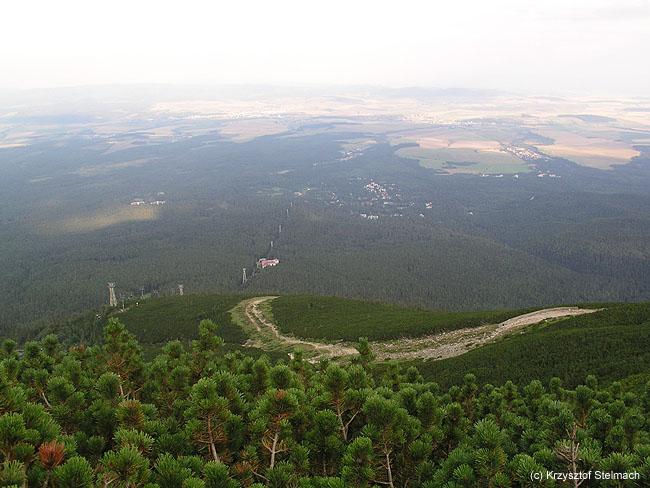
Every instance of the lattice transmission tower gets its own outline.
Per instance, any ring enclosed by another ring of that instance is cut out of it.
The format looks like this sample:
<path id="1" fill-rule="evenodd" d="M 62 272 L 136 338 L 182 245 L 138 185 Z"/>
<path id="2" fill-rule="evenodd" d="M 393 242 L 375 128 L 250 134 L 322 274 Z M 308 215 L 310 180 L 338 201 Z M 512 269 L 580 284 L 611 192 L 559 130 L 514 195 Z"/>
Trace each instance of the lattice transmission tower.
<path id="1" fill-rule="evenodd" d="M 115 284 L 114 282 L 112 283 L 108 283 L 109 293 L 109 306 L 113 307 L 118 305 L 117 304 L 117 299 L 115 293 Z"/>

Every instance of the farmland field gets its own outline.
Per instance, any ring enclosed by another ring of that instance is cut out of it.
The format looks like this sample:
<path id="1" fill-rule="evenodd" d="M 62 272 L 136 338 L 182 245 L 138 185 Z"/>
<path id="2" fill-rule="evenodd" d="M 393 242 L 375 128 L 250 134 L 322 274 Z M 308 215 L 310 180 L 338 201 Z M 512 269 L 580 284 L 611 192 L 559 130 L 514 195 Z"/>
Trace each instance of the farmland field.
<path id="1" fill-rule="evenodd" d="M 610 170 L 613 164 L 625 164 L 632 158 L 640 154 L 628 144 L 614 140 L 618 134 L 614 134 L 607 138 L 603 137 L 595 137 L 588 132 L 584 135 L 564 130 L 547 130 L 543 129 L 538 131 L 542 135 L 554 139 L 555 143 L 548 145 L 537 145 L 538 149 L 544 153 L 556 157 L 561 157 L 572 161 L 584 166 L 605 170 Z"/>
<path id="2" fill-rule="evenodd" d="M 243 142 L 251 140 L 257 137 L 282 133 L 288 130 L 287 124 L 282 122 L 271 119 L 262 118 L 260 119 L 246 119 L 229 122 L 223 125 L 220 131 L 220 134 L 237 142 Z"/>
<path id="3" fill-rule="evenodd" d="M 531 171 L 530 165 L 515 156 L 504 152 L 492 150 L 484 150 L 464 148 L 454 149 L 432 149 L 420 147 L 399 148 L 396 152 L 399 156 L 418 159 L 421 166 L 450 174 L 463 173 L 510 174 L 521 173 Z"/>

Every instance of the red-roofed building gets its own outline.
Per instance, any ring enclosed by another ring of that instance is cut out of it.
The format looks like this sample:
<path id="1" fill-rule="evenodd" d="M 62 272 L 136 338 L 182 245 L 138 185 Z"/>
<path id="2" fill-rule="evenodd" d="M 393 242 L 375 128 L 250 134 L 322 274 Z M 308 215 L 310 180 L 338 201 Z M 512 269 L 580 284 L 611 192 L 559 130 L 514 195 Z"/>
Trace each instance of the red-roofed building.
<path id="1" fill-rule="evenodd" d="M 278 264 L 279 263 L 279 259 L 263 259 L 259 261 L 262 268 L 263 269 L 270 266 L 274 266 Z"/>

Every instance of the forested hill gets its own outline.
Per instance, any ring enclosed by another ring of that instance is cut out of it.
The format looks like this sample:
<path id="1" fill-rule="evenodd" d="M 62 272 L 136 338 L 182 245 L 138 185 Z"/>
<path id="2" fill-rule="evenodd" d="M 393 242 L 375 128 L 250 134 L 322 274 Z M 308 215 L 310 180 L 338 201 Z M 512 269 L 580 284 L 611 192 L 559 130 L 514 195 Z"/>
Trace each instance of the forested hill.
<path id="1" fill-rule="evenodd" d="M 531 309 L 475 312 L 439 312 L 415 307 L 398 307 L 381 303 L 334 297 L 302 296 L 282 296 L 268 302 L 262 311 L 275 325 L 279 333 L 291 339 L 285 343 L 278 342 L 274 335 L 270 341 L 236 317 L 246 317 L 240 304 L 252 298 L 253 294 L 201 294 L 143 299 L 122 311 L 120 307 L 110 309 L 106 307 L 51 326 L 22 329 L 13 337 L 22 344 L 56 334 L 63 349 L 79 343 L 87 347 L 105 344 L 103 329 L 111 318 L 117 318 L 138 341 L 147 360 L 153 360 L 169 340 L 178 340 L 188 352 L 192 341 L 199 338 L 197 324 L 207 318 L 217 326 L 217 334 L 225 341 L 218 351 L 220 357 L 237 352 L 257 358 L 264 354 L 273 362 L 287 359 L 295 347 L 291 342 L 293 338 L 325 344 L 342 344 L 349 349 L 363 336 L 380 357 L 379 369 L 403 370 L 414 365 L 425 378 L 446 387 L 459 383 L 467 372 L 475 374 L 478 384 L 501 384 L 509 380 L 522 387 L 535 378 L 547 382 L 558 376 L 569 388 L 580 384 L 588 374 L 595 374 L 603 385 L 619 380 L 637 384 L 650 376 L 650 304 L 589 304 L 582 307 L 599 311 L 587 315 L 547 320 L 514 330 L 509 334 L 476 347 L 479 336 L 473 331 L 493 329 L 489 326 L 526 313 Z M 441 360 L 427 350 L 452 339 L 436 339 L 461 328 L 470 331 L 456 338 L 462 355 Z M 342 357 L 336 361 L 346 364 L 349 359 Z M 319 355 L 306 355 L 320 361 Z"/>
<path id="2" fill-rule="evenodd" d="M 45 326 L 36 326 L 15 329 L 10 336 L 22 343 L 31 340 L 39 340 L 50 334 L 56 334 L 65 345 L 79 343 L 90 345 L 102 345 L 102 330 L 111 317 L 117 317 L 145 348 L 146 352 L 157 351 L 160 346 L 173 339 L 180 340 L 186 345 L 198 336 L 196 324 L 206 318 L 218 325 L 218 334 L 224 339 L 227 350 L 241 349 L 248 339 L 242 328 L 233 321 L 231 310 L 239 303 L 256 295 L 249 293 L 227 294 L 195 294 L 150 298 L 128 301 L 124 313 L 119 306 L 114 308 L 104 307 L 70 319 Z M 296 336 L 327 340 L 342 340 L 356 342 L 361 335 L 373 341 L 402 337 L 414 337 L 448 330 L 500 322 L 531 309 L 472 312 L 441 312 L 423 308 L 390 305 L 375 301 L 302 295 L 281 297 L 274 301 L 272 315 L 277 317 L 280 329 Z M 347 327 L 351 320 L 356 321 L 355 328 Z M 362 326 L 357 319 L 364 321 Z"/>

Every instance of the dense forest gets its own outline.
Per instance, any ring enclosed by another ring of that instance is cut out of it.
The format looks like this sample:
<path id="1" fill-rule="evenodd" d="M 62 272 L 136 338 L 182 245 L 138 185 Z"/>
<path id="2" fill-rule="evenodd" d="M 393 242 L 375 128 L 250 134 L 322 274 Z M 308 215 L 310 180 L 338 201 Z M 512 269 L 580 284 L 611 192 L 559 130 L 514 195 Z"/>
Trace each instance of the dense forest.
<path id="1" fill-rule="evenodd" d="M 271 363 L 265 355 L 256 360 L 238 353 L 218 354 L 222 341 L 212 320 L 204 319 L 199 325 L 198 337 L 186 349 L 180 341 L 170 341 L 152 362 L 144 361 L 141 346 L 117 319 L 110 319 L 104 329 L 103 347 L 77 345 L 65 351 L 54 334 L 26 344 L 20 355 L 13 340 L 4 341 L 0 354 L 0 486 L 12 487 L 107 487 L 188 488 L 286 487 L 319 488 L 368 487 L 495 487 L 576 486 L 581 477 L 589 477 L 581 487 L 646 487 L 650 476 L 650 382 L 631 392 L 616 381 L 604 388 L 593 375 L 572 390 L 564 387 L 559 377 L 518 387 L 511 382 L 479 387 L 473 374 L 447 389 L 423 378 L 415 367 L 378 372 L 366 341 L 358 342 L 358 355 L 347 369 L 326 361 L 310 365 L 297 350 L 290 362 Z"/>
<path id="2" fill-rule="evenodd" d="M 534 307 L 566 302 L 607 301 L 642 301 L 650 299 L 650 196 L 642 183 L 647 175 L 647 152 L 629 164 L 610 171 L 595 170 L 554 158 L 537 162 L 541 171 L 557 171 L 563 178 L 542 178 L 523 172 L 519 178 L 481 178 L 476 175 L 441 176 L 395 154 L 397 147 L 376 134 L 350 133 L 325 125 L 320 134 L 298 129 L 290 134 L 260 137 L 237 144 L 218 135 L 215 122 L 197 121 L 197 128 L 213 127 L 207 134 L 172 141 L 131 133 L 113 135 L 111 143 L 79 133 L 43 140 L 32 145 L 0 149 L 0 217 L 0 336 L 23 325 L 57 322 L 108 302 L 107 282 L 117 282 L 118 299 L 130 300 L 145 294 L 171 295 L 181 282 L 188 293 L 206 292 L 299 293 L 356 297 L 449 310 L 470 311 Z M 378 141 L 349 160 L 340 156 L 345 140 L 363 135 Z M 279 257 L 281 265 L 258 274 L 242 286 L 242 268 L 252 271 L 259 257 Z M 365 188 L 371 182 L 393 188 L 391 205 L 385 205 Z M 166 202 L 155 207 L 148 204 L 161 198 Z M 145 208 L 129 206 L 140 198 Z"/>

